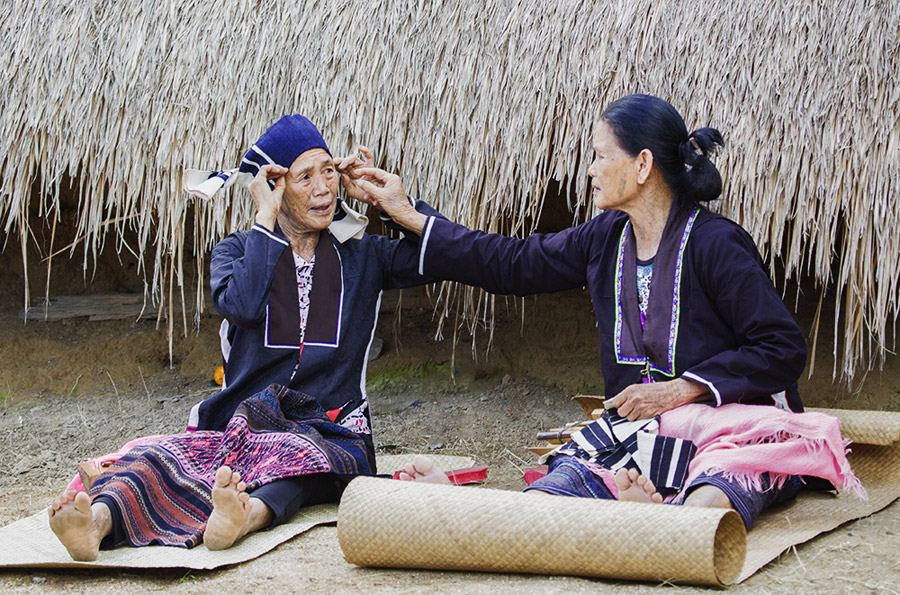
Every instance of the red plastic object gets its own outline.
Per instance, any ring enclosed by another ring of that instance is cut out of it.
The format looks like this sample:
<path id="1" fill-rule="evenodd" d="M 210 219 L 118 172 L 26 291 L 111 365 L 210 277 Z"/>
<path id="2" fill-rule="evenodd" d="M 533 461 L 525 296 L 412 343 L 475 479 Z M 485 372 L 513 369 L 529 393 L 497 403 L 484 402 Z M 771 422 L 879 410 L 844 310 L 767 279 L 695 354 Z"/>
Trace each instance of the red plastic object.
<path id="1" fill-rule="evenodd" d="M 451 471 L 446 473 L 451 482 L 457 485 L 464 485 L 476 483 L 480 483 L 486 480 L 488 470 L 488 466 L 475 466 Z"/>
<path id="2" fill-rule="evenodd" d="M 488 470 L 488 466 L 476 466 L 474 467 L 464 468 L 446 472 L 446 474 L 452 483 L 456 485 L 465 485 L 482 482 L 486 480 Z M 393 472 L 392 478 L 398 480 L 401 472 L 400 470 Z"/>
<path id="3" fill-rule="evenodd" d="M 537 467 L 531 468 L 525 471 L 524 475 L 524 479 L 527 485 L 531 485 L 535 481 L 547 475 L 548 471 L 548 465 L 543 465 Z"/>

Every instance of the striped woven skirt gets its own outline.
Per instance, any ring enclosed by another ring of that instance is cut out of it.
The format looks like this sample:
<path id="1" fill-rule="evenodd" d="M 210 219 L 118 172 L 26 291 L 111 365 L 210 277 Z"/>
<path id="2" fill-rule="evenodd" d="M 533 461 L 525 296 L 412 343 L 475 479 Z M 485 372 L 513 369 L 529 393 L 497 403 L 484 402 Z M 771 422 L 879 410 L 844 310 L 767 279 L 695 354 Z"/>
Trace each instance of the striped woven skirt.
<path id="1" fill-rule="evenodd" d="M 113 500 L 120 510 L 128 544 L 134 546 L 157 544 L 190 548 L 199 543 L 212 508 L 211 491 L 216 470 L 225 464 L 240 473 L 248 492 L 275 480 L 315 473 L 331 472 L 348 480 L 357 475 L 369 475 L 375 472 L 374 455 L 359 435 L 330 421 L 313 397 L 276 385 L 271 386 L 241 403 L 223 432 L 201 431 L 168 436 L 155 443 L 141 445 L 128 452 L 95 480 L 90 491 L 92 498 L 102 494 Z"/>

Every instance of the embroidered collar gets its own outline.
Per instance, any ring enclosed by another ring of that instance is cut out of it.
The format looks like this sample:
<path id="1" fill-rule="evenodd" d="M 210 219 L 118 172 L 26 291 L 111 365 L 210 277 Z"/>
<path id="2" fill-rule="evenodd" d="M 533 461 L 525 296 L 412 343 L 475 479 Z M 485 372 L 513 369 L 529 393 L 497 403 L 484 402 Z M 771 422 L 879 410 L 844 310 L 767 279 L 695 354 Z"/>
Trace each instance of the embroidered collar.
<path id="1" fill-rule="evenodd" d="M 650 294 L 645 324 L 642 330 L 637 293 L 636 266 L 636 243 L 630 220 L 626 222 L 619 241 L 615 279 L 616 300 L 615 339 L 615 350 L 617 362 L 623 364 L 649 366 L 649 370 L 658 372 L 670 377 L 675 376 L 675 356 L 680 308 L 680 285 L 682 273 L 684 250 L 699 208 L 679 208 L 677 204 L 673 203 L 653 264 L 654 270 L 650 285 Z"/>

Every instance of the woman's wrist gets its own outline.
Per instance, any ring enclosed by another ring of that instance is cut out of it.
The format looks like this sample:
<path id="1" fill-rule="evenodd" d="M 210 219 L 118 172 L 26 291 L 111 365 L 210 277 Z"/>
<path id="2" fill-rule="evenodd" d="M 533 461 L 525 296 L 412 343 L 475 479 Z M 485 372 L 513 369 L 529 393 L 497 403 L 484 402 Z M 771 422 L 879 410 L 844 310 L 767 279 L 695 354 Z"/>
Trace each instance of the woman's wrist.
<path id="1" fill-rule="evenodd" d="M 681 404 L 687 404 L 697 402 L 702 402 L 708 400 L 709 390 L 705 385 L 682 378 L 678 378 L 674 380 L 679 383 L 678 391 L 680 398 Z"/>
<path id="2" fill-rule="evenodd" d="M 402 227 L 419 235 L 422 235 L 427 220 L 427 216 L 419 212 L 411 206 L 407 209 L 404 209 L 395 216 L 392 216 L 394 222 Z"/>
<path id="3" fill-rule="evenodd" d="M 274 231 L 277 218 L 277 214 L 271 213 L 257 212 L 255 219 L 256 223 L 264 227 L 270 231 Z"/>

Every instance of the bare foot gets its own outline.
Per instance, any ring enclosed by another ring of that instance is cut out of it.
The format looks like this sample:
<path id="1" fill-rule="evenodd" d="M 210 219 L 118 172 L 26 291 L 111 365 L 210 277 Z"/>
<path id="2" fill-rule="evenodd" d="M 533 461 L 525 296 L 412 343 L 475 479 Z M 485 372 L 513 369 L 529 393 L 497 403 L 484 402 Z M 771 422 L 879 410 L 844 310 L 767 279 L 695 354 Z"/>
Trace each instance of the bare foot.
<path id="1" fill-rule="evenodd" d="M 615 481 L 619 491 L 618 500 L 625 501 L 655 503 L 662 503 L 663 499 L 661 494 L 658 493 L 652 481 L 640 474 L 637 470 L 621 468 L 615 473 Z"/>
<path id="2" fill-rule="evenodd" d="M 684 501 L 684 506 L 692 506 L 713 508 L 735 509 L 727 495 L 719 488 L 713 485 L 707 484 L 703 484 L 690 491 Z"/>
<path id="3" fill-rule="evenodd" d="M 412 463 L 406 465 L 399 475 L 399 480 L 439 484 L 451 484 L 450 480 L 444 472 L 437 468 L 431 460 L 422 455 L 416 455 Z"/>
<path id="4" fill-rule="evenodd" d="M 213 509 L 206 526 L 203 537 L 204 543 L 209 550 L 222 550 L 230 547 L 248 532 L 249 519 L 252 507 L 249 503 L 250 497 L 246 490 L 246 484 L 242 481 L 239 473 L 235 473 L 227 466 L 222 466 L 216 472 L 214 485 L 212 491 Z"/>
<path id="5" fill-rule="evenodd" d="M 111 519 L 108 508 L 103 504 L 98 504 L 92 508 L 90 497 L 84 492 L 70 490 L 55 501 L 48 510 L 50 527 L 75 561 L 94 561 L 98 557 L 100 541 L 111 531 Z"/>

